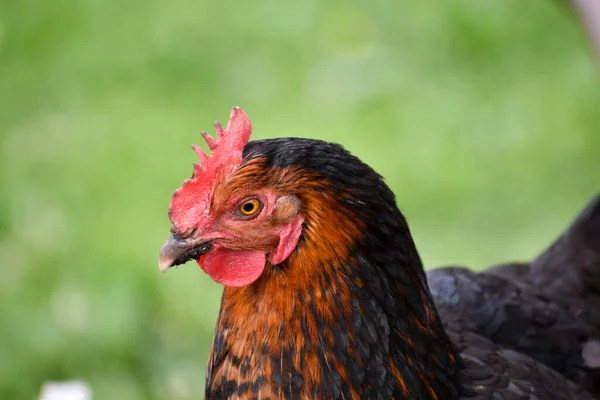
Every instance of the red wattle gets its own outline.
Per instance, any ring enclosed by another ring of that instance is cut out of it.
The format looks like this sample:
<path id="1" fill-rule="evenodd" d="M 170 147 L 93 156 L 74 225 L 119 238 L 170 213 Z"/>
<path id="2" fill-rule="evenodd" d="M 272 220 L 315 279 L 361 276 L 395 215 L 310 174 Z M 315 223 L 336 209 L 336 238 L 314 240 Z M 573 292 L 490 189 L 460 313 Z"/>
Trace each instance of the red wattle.
<path id="1" fill-rule="evenodd" d="M 204 254 L 199 257 L 198 264 L 204 272 L 206 272 L 206 268 L 205 264 L 206 254 Z"/>
<path id="2" fill-rule="evenodd" d="M 249 285 L 256 281 L 263 272 L 266 264 L 266 257 L 265 252 L 257 250 L 230 250 L 222 248 L 213 248 L 210 252 L 202 256 L 198 261 L 199 266 L 215 281 L 226 286 L 235 287 L 241 287 Z"/>

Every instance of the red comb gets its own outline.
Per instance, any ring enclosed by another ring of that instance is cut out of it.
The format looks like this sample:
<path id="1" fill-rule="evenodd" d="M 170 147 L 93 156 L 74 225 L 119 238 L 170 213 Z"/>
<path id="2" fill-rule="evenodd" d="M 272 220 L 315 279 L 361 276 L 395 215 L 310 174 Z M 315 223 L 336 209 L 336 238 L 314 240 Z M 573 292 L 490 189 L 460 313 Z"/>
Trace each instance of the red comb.
<path id="1" fill-rule="evenodd" d="M 204 216 L 208 214 L 210 205 L 210 200 L 214 187 L 218 180 L 230 174 L 236 166 L 240 165 L 242 161 L 242 152 L 249 140 L 252 130 L 250 121 L 246 113 L 240 107 L 233 107 L 226 130 L 219 123 L 215 121 L 216 139 L 202 131 L 202 136 L 211 151 L 210 157 L 197 145 L 191 145 L 200 160 L 200 164 L 194 162 L 194 170 L 192 178 L 186 180 L 174 193 L 169 210 L 169 215 L 175 229 L 180 232 L 184 232 L 196 226 Z"/>

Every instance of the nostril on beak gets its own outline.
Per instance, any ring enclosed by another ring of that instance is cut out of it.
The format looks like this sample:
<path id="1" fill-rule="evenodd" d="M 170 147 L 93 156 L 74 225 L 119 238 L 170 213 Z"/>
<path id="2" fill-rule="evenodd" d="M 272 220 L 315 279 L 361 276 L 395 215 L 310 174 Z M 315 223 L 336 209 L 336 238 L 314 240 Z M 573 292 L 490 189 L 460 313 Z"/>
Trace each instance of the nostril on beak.
<path id="1" fill-rule="evenodd" d="M 171 235 L 166 241 L 161 250 L 159 256 L 159 267 L 162 272 L 165 272 L 170 267 L 183 264 L 192 259 L 198 260 L 202 255 L 210 251 L 212 247 L 212 242 L 208 241 L 202 241 L 198 240 L 192 241 L 188 241 L 174 235 Z"/>

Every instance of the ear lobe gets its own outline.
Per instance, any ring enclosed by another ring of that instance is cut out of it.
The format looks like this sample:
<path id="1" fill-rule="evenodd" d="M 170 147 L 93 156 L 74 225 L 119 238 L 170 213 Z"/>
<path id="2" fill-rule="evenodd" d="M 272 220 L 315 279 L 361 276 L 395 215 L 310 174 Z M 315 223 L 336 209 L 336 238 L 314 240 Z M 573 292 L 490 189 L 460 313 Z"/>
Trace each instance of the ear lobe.
<path id="1" fill-rule="evenodd" d="M 279 234 L 279 243 L 276 249 L 270 253 L 269 260 L 271 264 L 276 265 L 285 261 L 295 249 L 298 243 L 299 238 L 302 232 L 302 226 L 304 219 L 301 214 L 297 213 L 295 217 L 288 224 L 284 225 Z"/>
<path id="2" fill-rule="evenodd" d="M 275 205 L 275 209 L 273 212 L 272 220 L 274 225 L 286 224 L 292 221 L 295 216 L 299 213 L 300 209 L 300 202 L 297 197 L 293 196 L 282 196 L 276 201 Z"/>

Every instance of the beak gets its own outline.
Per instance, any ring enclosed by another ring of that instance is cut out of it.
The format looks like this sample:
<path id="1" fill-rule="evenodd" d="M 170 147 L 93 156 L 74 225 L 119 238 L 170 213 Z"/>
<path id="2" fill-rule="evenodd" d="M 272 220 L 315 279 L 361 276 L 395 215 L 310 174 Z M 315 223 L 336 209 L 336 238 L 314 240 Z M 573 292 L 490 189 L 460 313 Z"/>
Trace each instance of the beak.
<path id="1" fill-rule="evenodd" d="M 167 239 L 160 251 L 158 263 L 161 272 L 165 272 L 170 267 L 183 264 L 189 260 L 192 259 L 198 260 L 202 255 L 208 253 L 212 247 L 212 242 L 194 238 L 190 239 L 184 239 L 175 235 L 171 234 Z"/>

